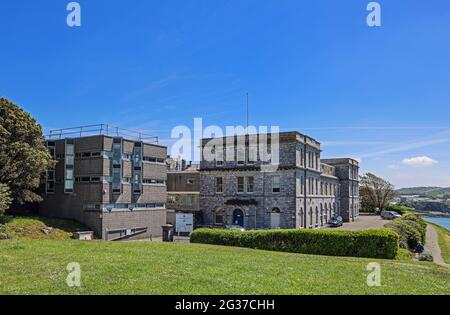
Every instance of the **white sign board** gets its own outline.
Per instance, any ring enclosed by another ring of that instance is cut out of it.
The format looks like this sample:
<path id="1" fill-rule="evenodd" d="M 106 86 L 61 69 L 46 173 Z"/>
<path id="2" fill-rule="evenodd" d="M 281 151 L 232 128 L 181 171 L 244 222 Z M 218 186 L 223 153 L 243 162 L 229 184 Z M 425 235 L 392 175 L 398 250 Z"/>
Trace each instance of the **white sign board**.
<path id="1" fill-rule="evenodd" d="M 193 222 L 194 216 L 193 214 L 183 213 L 176 213 L 176 232 L 185 233 L 191 233 L 193 230 Z"/>

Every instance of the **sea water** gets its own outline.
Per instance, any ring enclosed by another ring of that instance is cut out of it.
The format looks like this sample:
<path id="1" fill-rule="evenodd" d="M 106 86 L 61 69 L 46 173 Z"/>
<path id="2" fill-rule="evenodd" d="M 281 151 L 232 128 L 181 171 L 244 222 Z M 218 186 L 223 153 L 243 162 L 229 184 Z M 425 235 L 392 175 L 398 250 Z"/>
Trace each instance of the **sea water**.
<path id="1" fill-rule="evenodd" d="M 450 230 L 450 218 L 448 217 L 424 217 L 424 220 L 428 221 L 428 222 L 436 224 L 444 227 L 449 230 Z"/>

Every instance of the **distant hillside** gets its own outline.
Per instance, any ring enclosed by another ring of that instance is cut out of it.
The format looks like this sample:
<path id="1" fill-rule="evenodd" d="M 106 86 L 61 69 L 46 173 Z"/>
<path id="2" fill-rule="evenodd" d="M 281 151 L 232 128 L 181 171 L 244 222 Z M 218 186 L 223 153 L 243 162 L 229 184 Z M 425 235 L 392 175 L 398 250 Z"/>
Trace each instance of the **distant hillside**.
<path id="1" fill-rule="evenodd" d="M 441 198 L 445 195 L 450 197 L 450 187 L 446 188 L 438 187 L 412 187 L 408 188 L 405 188 L 399 189 L 395 192 L 400 195 L 417 195 L 424 196 L 428 197 Z"/>

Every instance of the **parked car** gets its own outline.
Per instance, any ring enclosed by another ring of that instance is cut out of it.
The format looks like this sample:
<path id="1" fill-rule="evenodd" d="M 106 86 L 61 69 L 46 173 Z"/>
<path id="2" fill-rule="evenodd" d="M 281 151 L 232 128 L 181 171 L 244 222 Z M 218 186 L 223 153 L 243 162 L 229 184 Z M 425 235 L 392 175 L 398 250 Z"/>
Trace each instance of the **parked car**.
<path id="1" fill-rule="evenodd" d="M 387 220 L 391 220 L 396 219 L 401 217 L 401 215 L 394 211 L 385 211 L 385 210 L 381 212 L 381 218 Z"/>
<path id="2" fill-rule="evenodd" d="M 244 227 L 237 225 L 230 225 L 226 227 L 229 230 L 235 230 L 242 231 L 246 231 Z"/>
<path id="3" fill-rule="evenodd" d="M 332 227 L 339 227 L 343 225 L 343 218 L 340 216 L 336 216 L 338 217 L 334 217 L 329 220 L 329 226 Z"/>

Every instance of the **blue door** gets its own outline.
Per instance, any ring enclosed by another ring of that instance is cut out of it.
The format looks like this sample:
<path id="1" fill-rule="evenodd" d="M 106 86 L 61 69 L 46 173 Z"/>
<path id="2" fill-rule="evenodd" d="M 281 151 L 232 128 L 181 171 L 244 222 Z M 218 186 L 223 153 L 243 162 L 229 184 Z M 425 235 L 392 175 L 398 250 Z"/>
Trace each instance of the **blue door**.
<path id="1" fill-rule="evenodd" d="M 233 225 L 237 225 L 243 227 L 244 227 L 244 215 L 242 210 L 238 209 L 236 209 L 233 214 Z"/>

